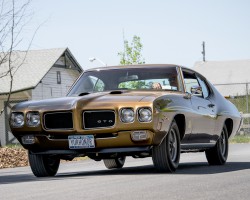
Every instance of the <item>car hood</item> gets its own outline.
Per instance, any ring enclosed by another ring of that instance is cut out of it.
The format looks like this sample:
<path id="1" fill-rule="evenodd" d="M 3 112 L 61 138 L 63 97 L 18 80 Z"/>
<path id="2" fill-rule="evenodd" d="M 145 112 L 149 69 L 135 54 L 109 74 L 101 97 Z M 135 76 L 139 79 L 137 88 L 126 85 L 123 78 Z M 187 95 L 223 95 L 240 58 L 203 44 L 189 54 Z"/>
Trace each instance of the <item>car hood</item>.
<path id="1" fill-rule="evenodd" d="M 29 101 L 20 103 L 13 107 L 13 110 L 20 110 L 24 109 L 33 110 L 67 110 L 72 109 L 78 107 L 83 107 L 90 105 L 91 107 L 111 104 L 126 104 L 141 102 L 149 103 L 154 101 L 157 97 L 169 94 L 170 93 L 176 93 L 171 91 L 113 91 L 109 92 L 100 92 L 96 93 L 86 94 L 84 96 L 56 98 L 36 101 Z"/>

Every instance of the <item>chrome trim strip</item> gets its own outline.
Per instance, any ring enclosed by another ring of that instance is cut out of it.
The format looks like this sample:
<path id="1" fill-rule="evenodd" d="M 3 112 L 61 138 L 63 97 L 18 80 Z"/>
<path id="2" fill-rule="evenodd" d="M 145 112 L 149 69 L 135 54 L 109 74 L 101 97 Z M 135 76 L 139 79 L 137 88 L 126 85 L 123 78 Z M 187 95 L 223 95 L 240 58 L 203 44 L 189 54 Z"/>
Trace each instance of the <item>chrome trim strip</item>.
<path id="1" fill-rule="evenodd" d="M 182 150 L 193 149 L 199 149 L 210 148 L 216 145 L 216 142 L 212 142 L 210 143 L 193 143 L 185 144 L 181 144 L 181 148 Z"/>

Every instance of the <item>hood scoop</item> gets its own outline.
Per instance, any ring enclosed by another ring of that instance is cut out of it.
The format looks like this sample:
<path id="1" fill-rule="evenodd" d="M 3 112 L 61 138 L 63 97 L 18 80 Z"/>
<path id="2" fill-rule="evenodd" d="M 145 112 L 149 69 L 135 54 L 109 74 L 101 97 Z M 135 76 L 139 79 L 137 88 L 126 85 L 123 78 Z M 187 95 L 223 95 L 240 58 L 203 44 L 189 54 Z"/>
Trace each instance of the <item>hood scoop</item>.
<path id="1" fill-rule="evenodd" d="M 110 94 L 120 94 L 124 93 L 124 91 L 118 90 L 114 90 L 116 91 L 111 91 Z"/>
<path id="2" fill-rule="evenodd" d="M 84 92 L 82 93 L 81 93 L 77 96 L 84 96 L 90 94 L 89 92 Z"/>

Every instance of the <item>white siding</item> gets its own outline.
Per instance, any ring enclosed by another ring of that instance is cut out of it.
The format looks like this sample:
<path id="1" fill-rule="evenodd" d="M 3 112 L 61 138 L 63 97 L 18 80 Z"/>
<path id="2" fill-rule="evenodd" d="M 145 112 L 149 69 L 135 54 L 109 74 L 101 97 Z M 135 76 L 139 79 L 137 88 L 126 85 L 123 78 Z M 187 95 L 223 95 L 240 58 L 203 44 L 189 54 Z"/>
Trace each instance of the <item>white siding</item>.
<path id="1" fill-rule="evenodd" d="M 79 75 L 79 72 L 76 70 L 69 69 L 56 67 L 52 67 L 50 71 L 49 71 L 38 85 L 32 92 L 32 100 L 39 100 L 43 99 L 61 97 L 66 95 L 71 85 L 72 85 Z M 61 84 L 57 84 L 57 72 L 58 70 L 61 74 Z"/>
<path id="2" fill-rule="evenodd" d="M 1 145 L 5 145 L 5 117 L 4 112 L 0 117 L 0 137 Z M 0 100 L 0 111 L 3 109 L 4 105 L 4 101 L 2 100 Z"/>
<path id="3" fill-rule="evenodd" d="M 21 101 L 28 99 L 34 100 L 38 100 L 50 98 L 61 97 L 66 95 L 68 90 L 70 87 L 78 77 L 80 73 L 76 70 L 63 68 L 59 67 L 52 67 L 35 89 L 21 92 L 12 94 L 11 96 L 11 102 L 13 106 L 16 102 Z M 1 146 L 5 145 L 6 141 L 5 113 L 4 115 L 4 112 L 0 117 L 0 136 Z M 2 110 L 4 106 L 4 101 L 6 101 L 7 97 L 7 95 L 1 95 L 0 98 L 0 110 Z M 60 71 L 61 75 L 61 84 L 57 84 L 57 71 Z M 8 136 L 10 141 L 13 137 L 13 136 L 10 132 Z M 15 101 L 15 103 L 13 102 L 12 101 Z"/>
<path id="4" fill-rule="evenodd" d="M 17 103 L 27 100 L 31 98 L 31 90 L 27 90 L 25 91 L 16 93 L 12 94 L 11 93 L 11 98 L 9 103 L 13 106 Z M 8 116 L 5 115 L 5 110 L 2 115 L 0 117 L 0 138 L 1 144 L 2 146 L 6 145 L 6 131 L 8 131 L 8 129 L 5 125 L 6 121 L 8 121 Z M 1 111 L 4 107 L 4 102 L 7 101 L 7 95 L 0 95 L 0 109 Z M 10 131 L 8 133 L 8 140 L 12 140 L 14 137 Z M 10 112 L 10 108 L 8 107 L 7 106 L 7 110 L 8 114 Z M 16 140 L 13 142 L 15 143 L 18 141 Z"/>

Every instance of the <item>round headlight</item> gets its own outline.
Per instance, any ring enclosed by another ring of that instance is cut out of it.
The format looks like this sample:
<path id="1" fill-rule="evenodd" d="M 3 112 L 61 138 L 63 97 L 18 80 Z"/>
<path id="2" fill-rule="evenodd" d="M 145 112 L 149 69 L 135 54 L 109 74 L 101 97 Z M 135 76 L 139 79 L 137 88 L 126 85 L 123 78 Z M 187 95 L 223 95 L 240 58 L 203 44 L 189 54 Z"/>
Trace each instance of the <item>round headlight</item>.
<path id="1" fill-rule="evenodd" d="M 10 123 L 12 127 L 14 127 L 19 128 L 23 126 L 24 124 L 24 114 L 22 113 L 13 113 L 11 114 Z"/>
<path id="2" fill-rule="evenodd" d="M 138 118 L 140 122 L 150 122 L 152 119 L 152 113 L 151 109 L 147 108 L 141 108 L 140 110 L 139 108 L 138 114 Z"/>
<path id="3" fill-rule="evenodd" d="M 122 109 L 120 113 L 120 117 L 122 122 L 126 123 L 130 123 L 133 122 L 135 117 L 133 109 L 127 108 L 123 109 Z"/>
<path id="4" fill-rule="evenodd" d="M 26 116 L 26 120 L 27 126 L 34 127 L 36 127 L 40 125 L 40 116 L 38 112 L 28 112 Z"/>

